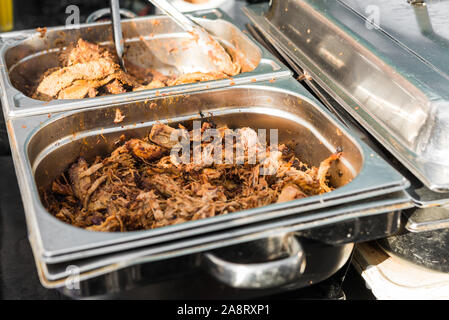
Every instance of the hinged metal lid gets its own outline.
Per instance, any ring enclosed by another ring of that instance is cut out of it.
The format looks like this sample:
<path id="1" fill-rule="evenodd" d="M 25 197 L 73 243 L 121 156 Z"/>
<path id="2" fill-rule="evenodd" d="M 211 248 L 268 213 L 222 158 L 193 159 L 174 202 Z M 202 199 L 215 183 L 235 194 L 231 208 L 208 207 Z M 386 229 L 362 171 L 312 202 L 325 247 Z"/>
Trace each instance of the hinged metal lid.
<path id="1" fill-rule="evenodd" d="M 449 74 L 449 2 L 444 0 L 337 0 L 354 11 L 387 34 L 393 39 L 418 56 L 426 63 L 432 66 L 434 70 L 448 78 Z"/>
<path id="2" fill-rule="evenodd" d="M 276 46 L 286 53 L 355 118 L 431 190 L 441 192 L 449 192 L 449 28 L 445 27 L 449 10 L 449 1 L 435 1 L 377 0 L 272 0 L 269 7 L 262 5 L 250 6 L 247 10 L 250 19 L 269 36 L 276 41 Z"/>

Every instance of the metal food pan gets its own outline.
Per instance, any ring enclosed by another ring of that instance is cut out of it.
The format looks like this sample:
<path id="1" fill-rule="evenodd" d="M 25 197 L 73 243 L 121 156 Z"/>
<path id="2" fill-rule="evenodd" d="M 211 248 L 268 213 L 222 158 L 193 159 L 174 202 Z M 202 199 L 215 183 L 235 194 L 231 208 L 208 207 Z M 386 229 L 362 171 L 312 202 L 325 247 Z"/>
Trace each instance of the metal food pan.
<path id="1" fill-rule="evenodd" d="M 153 244 L 180 238 L 296 214 L 402 190 L 408 186 L 408 181 L 378 156 L 362 142 L 355 138 L 317 101 L 292 78 L 276 81 L 218 89 L 136 102 L 98 106 L 85 111 L 66 112 L 51 116 L 43 115 L 8 120 L 7 125 L 10 136 L 11 146 L 31 236 L 35 239 L 38 257 L 51 261 L 58 261 L 62 259 L 73 259 L 73 254 L 83 257 L 98 254 L 98 250 L 109 252 L 123 250 L 129 241 L 134 241 L 133 246 Z M 342 148 L 345 155 L 331 171 L 331 181 L 339 188 L 329 193 L 281 204 L 277 204 L 152 230 L 121 233 L 91 232 L 68 225 L 51 216 L 42 206 L 37 189 L 44 188 L 81 154 L 89 160 L 96 155 L 111 151 L 116 140 L 124 133 L 127 138 L 146 135 L 154 122 L 187 122 L 201 118 L 200 114 L 211 116 L 216 124 L 225 123 L 231 127 L 251 126 L 267 129 L 279 129 L 279 142 L 294 143 L 297 154 L 306 162 L 316 166 L 337 149 Z M 118 124 L 113 123 L 117 107 L 125 117 L 124 121 Z M 305 220 L 314 220 L 313 216 L 304 215 Z"/>
<path id="2" fill-rule="evenodd" d="M 0 90 L 4 110 L 7 117 L 16 117 L 28 115 L 50 113 L 67 110 L 79 109 L 112 102 L 119 103 L 133 99 L 146 98 L 183 92 L 195 91 L 257 81 L 273 79 L 290 75 L 290 71 L 267 51 L 252 40 L 235 26 L 227 15 L 216 9 L 192 13 L 196 21 L 223 42 L 230 50 L 239 52 L 244 72 L 230 79 L 226 79 L 119 94 L 74 100 L 55 100 L 48 102 L 29 98 L 30 94 L 44 72 L 50 68 L 59 66 L 58 54 L 66 47 L 81 38 L 85 40 L 104 45 L 112 45 L 112 30 L 109 22 L 83 24 L 79 26 L 65 26 L 48 28 L 44 35 L 35 30 L 30 30 L 0 34 Z M 134 64 L 143 67 L 150 67 L 165 74 L 176 71 L 178 66 L 194 61 L 191 58 L 188 62 L 183 55 L 183 43 L 190 36 L 166 16 L 150 16 L 123 20 L 122 25 L 127 50 L 124 57 Z"/>
<path id="3" fill-rule="evenodd" d="M 199 253 L 209 255 L 214 255 L 215 250 L 232 246 L 239 249 L 239 245 L 257 241 L 264 242 L 268 239 L 294 233 L 300 237 L 315 240 L 327 245 L 337 246 L 355 242 L 373 240 L 393 234 L 399 230 L 401 211 L 410 208 L 411 204 L 404 191 L 384 196 L 320 210 L 310 211 L 315 217 L 314 221 L 309 221 L 303 216 L 278 219 L 267 224 L 259 223 L 243 228 L 235 228 L 218 232 L 176 241 L 160 246 L 149 246 L 131 249 L 127 251 L 115 253 L 84 259 L 77 259 L 56 264 L 47 264 L 41 261 L 36 261 L 40 270 L 41 280 L 45 287 L 63 287 L 65 279 L 69 276 L 71 271 L 70 266 L 76 266 L 80 282 L 125 268 L 147 263 L 168 261 L 171 259 Z M 251 256 L 255 260 L 260 260 L 256 253 Z M 328 229 L 334 230 L 331 235 Z M 306 258 L 304 264 L 308 263 Z"/>
<path id="4" fill-rule="evenodd" d="M 427 12 L 428 8 L 415 1 L 369 1 L 347 0 L 332 1 L 320 0 L 286 1 L 273 0 L 269 5 L 254 5 L 245 9 L 250 20 L 272 38 L 277 40 L 277 45 L 284 52 L 336 100 L 364 127 L 432 191 L 445 192 L 449 191 L 448 138 L 448 101 L 447 88 L 449 84 L 446 59 L 447 39 L 435 33 L 443 31 L 446 22 L 438 17 L 438 11 Z M 390 18 L 384 21 L 381 15 L 381 25 L 374 25 L 367 9 L 383 12 Z M 433 22 L 439 31 L 431 29 Z"/>

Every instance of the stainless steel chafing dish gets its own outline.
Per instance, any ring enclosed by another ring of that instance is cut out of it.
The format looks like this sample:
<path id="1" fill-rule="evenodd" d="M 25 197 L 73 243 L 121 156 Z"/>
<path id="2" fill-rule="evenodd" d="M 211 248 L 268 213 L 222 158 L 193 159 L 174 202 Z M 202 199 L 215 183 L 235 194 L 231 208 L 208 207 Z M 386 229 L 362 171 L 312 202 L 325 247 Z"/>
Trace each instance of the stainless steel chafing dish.
<path id="1" fill-rule="evenodd" d="M 101 105 L 88 110 L 53 115 L 50 119 L 45 115 L 19 118 L 8 121 L 14 154 L 20 159 L 20 184 L 26 196 L 24 200 L 31 223 L 36 227 L 36 243 L 38 256 L 46 262 L 59 262 L 100 253 L 109 253 L 127 248 L 132 240 L 134 247 L 157 243 L 199 234 L 300 213 L 308 210 L 327 207 L 401 190 L 408 186 L 407 181 L 362 143 L 352 138 L 348 132 L 318 107 L 317 102 L 300 86 L 293 79 L 277 80 L 274 84 L 249 85 L 169 97 L 165 97 L 137 102 L 109 105 Z M 88 159 L 112 149 L 114 143 L 124 133 L 128 136 L 143 136 L 154 122 L 179 122 L 200 119 L 199 111 L 211 115 L 216 123 L 222 123 L 232 127 L 249 126 L 256 128 L 280 128 L 279 139 L 280 143 L 294 140 L 299 146 L 296 152 L 309 163 L 316 165 L 327 154 L 334 152 L 339 146 L 347 154 L 340 165 L 341 177 L 334 174 L 333 183 L 340 187 L 330 193 L 282 204 L 278 204 L 233 214 L 146 231 L 122 233 L 106 233 L 90 232 L 67 225 L 50 216 L 40 203 L 38 190 L 46 187 L 72 162 L 81 154 Z M 126 116 L 125 120 L 117 125 L 113 121 L 116 108 L 120 108 L 122 114 Z M 158 107 L 148 108 L 149 103 L 156 103 Z"/>
<path id="2" fill-rule="evenodd" d="M 142 263 L 202 252 L 222 247 L 299 231 L 311 238 L 321 238 L 343 249 L 346 243 L 380 237 L 395 232 L 399 226 L 400 211 L 410 207 L 412 203 L 402 191 L 409 185 L 406 180 L 336 121 L 310 94 L 292 78 L 255 84 L 238 86 L 207 91 L 126 103 L 100 105 L 88 110 L 64 112 L 50 116 L 40 115 L 8 119 L 12 148 L 29 227 L 30 239 L 43 283 L 50 287 L 63 286 L 68 275 L 66 267 L 74 263 L 80 267 L 82 280 Z M 296 152 L 313 164 L 319 162 L 322 155 L 330 153 L 341 147 L 347 155 L 339 166 L 342 176 L 333 174 L 333 182 L 341 187 L 330 193 L 282 204 L 278 204 L 154 230 L 123 233 L 107 233 L 91 232 L 65 224 L 50 215 L 41 204 L 37 188 L 45 186 L 82 152 L 87 157 L 109 150 L 120 135 L 143 136 L 155 121 L 184 122 L 200 118 L 199 111 L 213 117 L 215 122 L 237 127 L 243 125 L 264 128 L 280 128 L 280 143 L 293 139 L 301 146 Z M 116 107 L 127 117 L 121 124 L 114 124 L 113 120 Z M 333 232 L 331 237 L 324 230 L 340 223 L 342 232 Z M 364 220 L 370 229 L 366 230 L 362 227 Z M 155 103 L 158 107 L 148 108 L 149 103 Z M 310 230 L 320 230 L 324 234 L 314 233 Z M 106 139 L 97 139 L 102 134 Z"/>
<path id="3" fill-rule="evenodd" d="M 11 117 L 55 112 L 89 107 L 102 103 L 123 102 L 131 99 L 148 98 L 176 93 L 203 90 L 212 88 L 272 79 L 288 76 L 291 72 L 267 51 L 252 41 L 233 24 L 231 19 L 219 10 L 208 10 L 194 13 L 195 20 L 212 34 L 217 37 L 229 48 L 237 49 L 241 54 L 245 72 L 230 79 L 212 81 L 168 87 L 158 89 L 112 95 L 80 100 L 54 100 L 50 102 L 36 100 L 27 96 L 32 87 L 44 72 L 50 68 L 58 66 L 58 53 L 71 43 L 75 43 L 79 38 L 104 45 L 112 45 L 112 30 L 109 22 L 102 22 L 71 26 L 48 28 L 44 36 L 36 30 L 30 30 L 7 33 L 0 35 L 0 85 L 2 89 L 2 103 L 6 113 Z M 134 64 L 144 67 L 151 67 L 165 74 L 170 71 L 174 72 L 187 61 L 182 56 L 184 50 L 174 50 L 167 56 L 165 48 L 183 48 L 183 43 L 189 35 L 166 16 L 153 16 L 122 20 L 124 40 L 128 48 L 125 57 Z M 167 60 L 161 61 L 166 56 Z"/>
<path id="4" fill-rule="evenodd" d="M 17 175 L 25 209 L 30 240 L 43 286 L 62 289 L 65 294 L 82 297 L 116 293 L 133 288 L 149 287 L 155 298 L 161 295 L 159 279 L 180 274 L 174 266 L 186 267 L 184 274 L 192 274 L 204 269 L 221 283 L 226 283 L 226 294 L 232 294 L 236 288 L 242 289 L 249 298 L 268 292 L 259 289 L 282 290 L 309 285 L 329 277 L 347 261 L 354 243 L 384 237 L 398 231 L 402 211 L 413 205 L 405 191 L 409 182 L 333 116 L 303 87 L 290 77 L 291 72 L 263 48 L 242 38 L 256 69 L 235 78 L 233 85 L 227 80 L 73 101 L 54 101 L 47 103 L 31 99 L 12 86 L 10 68 L 24 71 L 33 59 L 51 60 L 52 54 L 43 52 L 43 44 L 34 30 L 2 35 L 0 52 L 2 101 Z M 225 123 L 231 127 L 245 126 L 280 129 L 279 142 L 295 140 L 300 148 L 296 152 L 314 166 L 327 155 L 342 147 L 345 155 L 331 174 L 332 182 L 339 188 L 327 194 L 152 230 L 123 233 L 107 233 L 91 232 L 65 224 L 49 214 L 41 204 L 38 189 L 44 188 L 82 152 L 88 158 L 111 150 L 113 142 L 123 133 L 129 136 L 143 136 L 156 121 L 175 123 L 200 119 L 202 114 L 211 115 L 216 123 Z M 103 41 L 109 41 L 108 23 L 95 23 L 76 30 L 65 28 L 48 29 L 46 37 L 56 36 L 59 31 L 70 40 L 83 32 L 98 36 L 103 33 Z M 225 38 L 228 33 L 240 32 L 227 23 L 221 11 L 193 13 L 199 21 L 212 27 L 221 23 L 226 34 L 216 36 Z M 155 17 L 126 20 L 125 25 L 147 27 Z M 66 287 L 75 265 L 77 269 L 76 280 L 82 281 L 80 290 Z M 236 259 L 235 252 L 254 252 L 255 261 Z M 113 123 L 117 107 L 125 117 L 124 121 L 118 124 Z M 21 57 L 16 54 L 28 44 L 32 48 Z M 244 270 L 240 277 L 236 277 L 236 270 Z M 13 64 L 11 57 L 19 58 Z"/>

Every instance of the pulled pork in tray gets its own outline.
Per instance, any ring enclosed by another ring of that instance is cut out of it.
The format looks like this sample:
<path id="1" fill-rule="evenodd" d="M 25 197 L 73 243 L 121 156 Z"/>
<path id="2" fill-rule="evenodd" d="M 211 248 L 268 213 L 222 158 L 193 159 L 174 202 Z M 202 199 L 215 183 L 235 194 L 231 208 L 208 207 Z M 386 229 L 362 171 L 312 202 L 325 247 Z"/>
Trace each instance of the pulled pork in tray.
<path id="1" fill-rule="evenodd" d="M 310 167 L 297 158 L 287 146 L 281 144 L 276 148 L 262 146 L 255 131 L 249 128 L 242 128 L 233 132 L 237 138 L 232 145 L 234 151 L 241 147 L 243 151 L 240 164 L 217 164 L 207 161 L 204 151 L 200 161 L 181 161 L 169 153 L 174 144 L 169 138 L 173 130 L 182 130 L 188 145 L 193 145 L 193 131 L 188 131 L 180 125 L 180 129 L 175 129 L 166 125 L 158 124 L 153 126 L 149 136 L 143 139 L 131 139 L 115 149 L 108 157 L 99 157 L 91 164 L 81 157 L 67 169 L 51 186 L 51 191 L 43 193 L 43 201 L 48 210 L 60 220 L 78 227 L 96 231 L 127 231 L 149 229 L 210 217 L 324 193 L 333 190 L 327 180 L 328 171 L 332 163 L 341 157 L 341 153 L 333 154 L 322 162 L 319 167 Z M 267 152 L 254 164 L 249 164 L 248 150 L 255 146 Z M 222 139 L 230 129 L 225 126 L 217 129 Z M 212 142 L 201 142 L 200 149 L 205 150 L 211 147 Z M 210 122 L 202 122 L 201 131 L 213 127 Z M 261 169 L 270 169 L 271 175 L 261 174 Z"/>
<path id="2" fill-rule="evenodd" d="M 41 78 L 32 95 L 34 99 L 49 101 L 55 99 L 80 99 L 102 95 L 123 93 L 125 92 L 159 88 L 168 86 L 227 78 L 240 73 L 241 67 L 237 61 L 233 62 L 234 68 L 234 74 L 210 73 L 204 73 L 198 72 L 185 74 L 178 76 L 165 76 L 154 70 L 140 68 L 132 63 L 127 64 L 128 73 L 124 72 L 119 65 L 116 56 L 107 49 L 80 39 L 74 47 L 67 49 L 60 57 L 63 66 L 49 69 Z"/>

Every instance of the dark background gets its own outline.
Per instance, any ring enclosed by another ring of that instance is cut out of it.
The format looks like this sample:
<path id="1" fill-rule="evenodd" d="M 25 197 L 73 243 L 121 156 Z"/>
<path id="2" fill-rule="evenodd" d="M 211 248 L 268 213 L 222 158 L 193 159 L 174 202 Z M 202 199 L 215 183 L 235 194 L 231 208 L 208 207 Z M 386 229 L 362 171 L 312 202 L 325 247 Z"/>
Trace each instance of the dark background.
<path id="1" fill-rule="evenodd" d="M 80 22 L 83 23 L 89 14 L 98 9 L 107 7 L 109 4 L 109 0 L 62 0 L 58 1 L 54 0 L 37 0 L 27 1 L 25 6 L 23 0 L 14 0 L 14 8 L 15 28 L 16 30 L 48 26 L 64 25 L 67 16 L 65 12 L 67 6 L 72 5 L 77 5 L 80 9 Z M 147 0 L 120 0 L 120 7 L 131 10 L 139 15 L 146 15 L 155 12 L 153 7 Z M 265 2 L 269 0 L 238 0 L 249 3 Z"/>
<path id="2" fill-rule="evenodd" d="M 65 11 L 68 5 L 77 5 L 80 9 L 80 22 L 83 23 L 89 14 L 98 9 L 107 7 L 109 4 L 109 0 L 62 0 L 58 1 L 54 0 L 39 0 L 27 1 L 25 6 L 23 0 L 14 0 L 14 28 L 17 30 L 41 27 L 47 27 L 51 26 L 64 25 L 67 15 Z M 142 15 L 148 14 L 152 13 L 153 8 L 148 1 L 142 0 L 122 0 L 120 3 L 121 8 L 125 8 Z"/>

